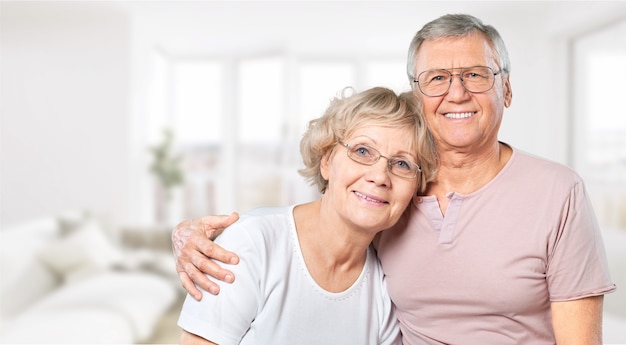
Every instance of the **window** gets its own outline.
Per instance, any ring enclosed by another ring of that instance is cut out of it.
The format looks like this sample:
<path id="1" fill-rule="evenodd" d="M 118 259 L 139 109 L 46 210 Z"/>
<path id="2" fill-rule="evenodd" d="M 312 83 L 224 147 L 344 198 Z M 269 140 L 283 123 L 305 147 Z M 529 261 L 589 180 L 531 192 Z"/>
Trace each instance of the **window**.
<path id="1" fill-rule="evenodd" d="M 384 59 L 348 58 L 331 58 L 315 59 L 284 54 L 206 59 L 173 58 L 155 51 L 147 94 L 146 123 L 141 126 L 145 145 L 154 145 L 162 140 L 162 130 L 169 127 L 174 133 L 175 151 L 183 156 L 184 186 L 178 189 L 167 210 L 170 223 L 207 214 L 221 214 L 235 211 L 244 212 L 259 206 L 286 205 L 314 200 L 320 196 L 319 192 L 296 172 L 303 167 L 299 150 L 299 142 L 309 120 L 321 116 L 332 99 L 349 85 L 358 90 L 374 86 L 386 86 L 400 92 L 410 88 L 405 76 L 403 58 Z M 153 206 L 159 194 L 147 188 L 140 200 Z M 153 217 L 161 220 L 164 206 L 159 203 Z"/>
<path id="2" fill-rule="evenodd" d="M 406 74 L 406 62 L 402 59 L 395 60 L 385 59 L 371 60 L 364 64 L 365 75 L 367 79 L 365 80 L 366 87 L 381 86 L 385 86 L 399 93 L 402 92 L 411 90 L 411 86 L 408 78 Z"/>
<path id="3" fill-rule="evenodd" d="M 173 103 L 172 126 L 175 132 L 179 134 L 178 141 L 184 147 L 190 148 L 196 146 L 219 145 L 223 138 L 222 104 L 223 98 L 221 90 L 221 67 L 219 63 L 214 61 L 183 61 L 174 61 L 173 68 Z"/>
<path id="4" fill-rule="evenodd" d="M 287 97 L 284 83 L 285 79 L 285 63 L 283 58 L 277 57 L 243 59 L 239 64 L 238 99 L 237 133 L 236 170 L 237 208 L 242 212 L 261 205 L 282 205 L 282 192 L 283 188 L 281 172 L 282 152 L 285 143 L 284 122 L 285 101 Z"/>
<path id="5" fill-rule="evenodd" d="M 575 123 L 572 143 L 574 155 L 574 165 L 584 178 L 602 227 L 626 229 L 626 113 L 623 107 L 623 84 L 626 79 L 626 39 L 626 20 L 579 37 L 574 42 L 574 54 L 573 77 L 575 84 L 573 101 L 574 119 Z"/>
<path id="6" fill-rule="evenodd" d="M 355 82 L 356 73 L 354 63 L 337 61 L 301 61 L 298 65 L 297 77 L 298 81 L 298 91 L 299 107 L 298 111 L 299 127 L 304 132 L 309 121 L 322 115 L 333 97 L 340 93 L 346 87 L 356 87 Z"/>

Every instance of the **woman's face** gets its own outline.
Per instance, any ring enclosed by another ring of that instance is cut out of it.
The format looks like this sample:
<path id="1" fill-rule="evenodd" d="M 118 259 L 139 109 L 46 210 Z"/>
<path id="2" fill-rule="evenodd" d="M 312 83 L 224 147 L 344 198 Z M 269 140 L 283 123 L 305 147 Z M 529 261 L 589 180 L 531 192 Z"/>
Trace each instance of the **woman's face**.
<path id="1" fill-rule="evenodd" d="M 324 197 L 331 210 L 336 213 L 343 222 L 361 229 L 367 229 L 374 233 L 385 229 L 395 224 L 409 203 L 417 188 L 418 177 L 406 179 L 392 174 L 388 169 L 388 160 L 382 157 L 373 165 L 369 166 L 358 163 L 347 156 L 347 148 L 338 143 L 334 148 L 322 161 L 321 171 L 328 184 Z M 351 133 L 349 137 L 344 138 L 343 143 L 353 146 L 360 144 L 364 144 L 379 151 L 382 156 L 389 157 L 401 156 L 413 162 L 417 162 L 415 143 L 415 129 L 382 127 L 378 125 L 367 125 L 359 128 Z"/>

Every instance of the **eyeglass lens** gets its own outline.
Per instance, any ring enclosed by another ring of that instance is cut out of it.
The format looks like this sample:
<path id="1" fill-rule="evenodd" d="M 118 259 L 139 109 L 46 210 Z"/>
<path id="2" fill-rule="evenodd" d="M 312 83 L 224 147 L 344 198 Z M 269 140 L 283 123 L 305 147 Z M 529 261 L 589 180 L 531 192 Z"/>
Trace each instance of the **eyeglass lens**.
<path id="1" fill-rule="evenodd" d="M 444 69 L 436 69 L 424 71 L 419 75 L 417 81 L 420 89 L 426 96 L 439 96 L 445 94 L 449 89 L 451 85 L 453 76 L 459 76 L 462 84 L 467 91 L 474 93 L 486 92 L 493 87 L 496 73 L 491 68 L 484 66 L 461 68 L 459 73 L 452 73 L 448 70 Z"/>
<path id="2" fill-rule="evenodd" d="M 415 177 L 419 171 L 419 166 L 407 158 L 398 156 L 389 158 L 381 155 L 379 151 L 373 148 L 363 144 L 358 144 L 351 146 L 347 144 L 343 144 L 347 149 L 347 156 L 358 163 L 366 165 L 373 165 L 382 157 L 388 160 L 388 168 L 391 173 L 400 177 L 411 178 Z"/>

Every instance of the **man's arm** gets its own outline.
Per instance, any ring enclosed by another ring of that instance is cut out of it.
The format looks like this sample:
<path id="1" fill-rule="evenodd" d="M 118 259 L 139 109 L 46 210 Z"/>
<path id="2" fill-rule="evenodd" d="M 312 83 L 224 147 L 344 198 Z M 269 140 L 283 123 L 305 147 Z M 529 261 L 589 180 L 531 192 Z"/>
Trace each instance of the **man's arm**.
<path id="1" fill-rule="evenodd" d="M 552 319 L 556 343 L 558 345 L 570 345 L 574 344 L 595 345 L 602 345 L 602 325 L 603 295 L 568 301 L 551 303 Z"/>
<path id="2" fill-rule="evenodd" d="M 213 294 L 219 294 L 219 286 L 206 277 L 205 274 L 220 280 L 231 283 L 234 281 L 234 275 L 229 271 L 224 269 L 208 258 L 231 264 L 237 264 L 239 260 L 237 255 L 224 249 L 212 241 L 228 226 L 237 221 L 239 216 L 236 212 L 228 216 L 208 216 L 198 219 L 184 221 L 177 225 L 172 234 L 172 247 L 176 262 L 176 269 L 184 289 L 198 301 L 202 298 L 202 292 L 195 287 L 194 283 Z"/>
<path id="3" fill-rule="evenodd" d="M 179 345 L 217 345 L 217 344 L 203 338 L 196 335 L 183 330 L 181 336 L 179 343 Z"/>

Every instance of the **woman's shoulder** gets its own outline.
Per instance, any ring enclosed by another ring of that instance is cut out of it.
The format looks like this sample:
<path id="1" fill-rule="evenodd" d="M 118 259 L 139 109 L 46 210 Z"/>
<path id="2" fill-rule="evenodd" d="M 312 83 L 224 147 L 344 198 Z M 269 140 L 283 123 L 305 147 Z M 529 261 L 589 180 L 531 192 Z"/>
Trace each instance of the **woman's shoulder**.
<path id="1" fill-rule="evenodd" d="M 253 209 L 239 216 L 240 218 L 234 225 L 248 228 L 252 226 L 265 227 L 273 228 L 274 227 L 283 225 L 292 219 L 292 214 L 293 206 L 278 206 L 276 207 L 261 207 Z"/>
<path id="2" fill-rule="evenodd" d="M 240 219 L 248 218 L 252 218 L 259 217 L 259 218 L 280 216 L 291 215 L 293 209 L 295 205 L 288 206 L 272 206 L 258 207 L 246 212 L 241 215 Z"/>
<path id="3" fill-rule="evenodd" d="M 290 228 L 293 223 L 292 211 L 293 206 L 282 206 L 280 207 L 260 207 L 241 214 L 239 220 L 227 228 L 218 238 L 218 240 L 225 241 L 236 241 L 241 242 L 247 239 L 253 242 L 257 242 L 263 240 L 274 239 L 286 236 L 286 231 Z"/>

